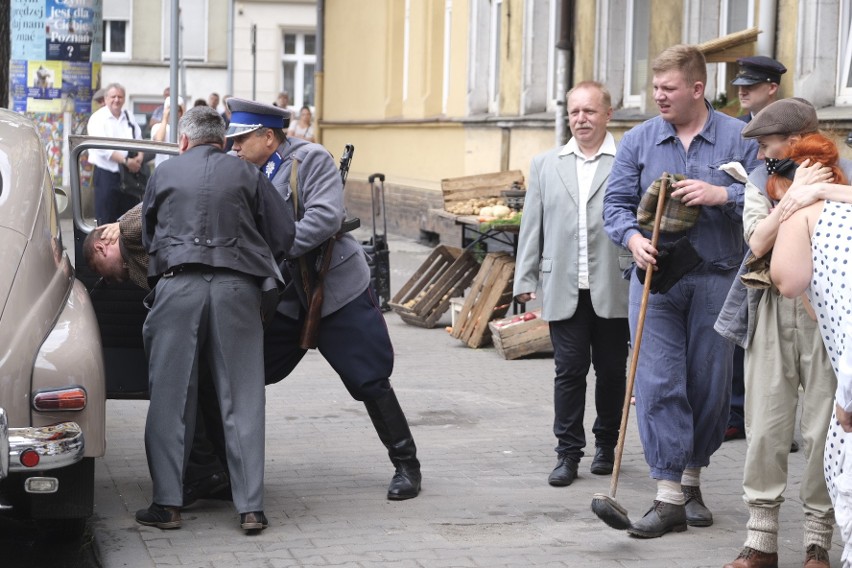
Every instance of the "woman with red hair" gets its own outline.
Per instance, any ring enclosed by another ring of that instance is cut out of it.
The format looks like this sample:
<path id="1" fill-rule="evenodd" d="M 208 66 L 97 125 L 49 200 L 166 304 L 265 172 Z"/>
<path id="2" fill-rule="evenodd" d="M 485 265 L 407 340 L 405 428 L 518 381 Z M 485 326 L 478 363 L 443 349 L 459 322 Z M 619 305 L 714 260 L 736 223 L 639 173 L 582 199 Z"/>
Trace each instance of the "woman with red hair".
<path id="1" fill-rule="evenodd" d="M 823 447 L 832 411 L 836 379 L 815 323 L 801 298 L 784 298 L 771 284 L 767 290 L 749 289 L 749 328 L 755 331 L 745 344 L 745 424 L 748 443 L 743 476 L 743 498 L 750 510 L 745 545 L 738 557 L 724 568 L 748 568 L 776 566 L 778 561 L 779 512 L 787 482 L 787 462 L 794 433 L 800 387 L 803 391 L 800 427 L 806 464 L 799 489 L 804 513 L 805 568 L 828 568 L 834 521 L 834 513 L 823 475 Z M 800 202 L 803 198 L 801 186 L 825 182 L 845 182 L 852 168 L 842 168 L 835 143 L 818 132 L 818 121 L 814 107 L 805 100 L 792 98 L 774 102 L 758 113 L 742 132 L 744 138 L 756 138 L 759 148 L 758 157 L 766 162 L 750 173 L 746 187 L 743 220 L 744 235 L 755 257 L 766 257 L 773 252 L 779 227 L 786 212 L 794 208 L 796 202 L 786 197 L 794 192 Z M 774 255 L 783 255 L 785 251 L 775 250 Z"/>

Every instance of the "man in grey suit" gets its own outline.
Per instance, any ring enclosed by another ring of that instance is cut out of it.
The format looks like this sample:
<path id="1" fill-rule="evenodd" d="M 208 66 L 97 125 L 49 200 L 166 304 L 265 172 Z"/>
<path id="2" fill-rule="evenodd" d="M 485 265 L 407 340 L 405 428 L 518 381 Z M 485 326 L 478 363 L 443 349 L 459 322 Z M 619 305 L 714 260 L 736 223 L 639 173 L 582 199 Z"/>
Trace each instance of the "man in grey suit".
<path id="1" fill-rule="evenodd" d="M 142 204 L 142 241 L 149 255 L 148 278 L 153 290 L 145 300 L 150 309 L 142 331 L 149 364 L 150 403 L 145 432 L 146 451 L 153 484 L 152 506 L 136 512 L 137 523 L 165 529 L 181 527 L 180 507 L 183 503 L 182 481 L 196 422 L 199 359 L 204 358 L 212 376 L 221 409 L 234 504 L 244 531 L 258 531 L 267 526 L 263 503 L 265 401 L 260 281 L 273 277 L 283 284 L 278 267 L 295 238 L 293 214 L 262 173 L 255 168 L 223 152 L 225 128 L 223 118 L 211 107 L 194 107 L 180 121 L 179 156 L 160 164 L 150 179 Z"/>
<path id="2" fill-rule="evenodd" d="M 318 330 L 318 350 L 338 374 L 352 397 L 364 403 L 378 435 L 396 470 L 386 493 L 389 500 L 402 500 L 417 497 L 421 484 L 420 464 L 416 455 L 416 447 L 405 416 L 390 383 L 394 354 L 387 328 L 370 283 L 369 268 L 364 250 L 350 234 L 339 234 L 345 215 L 342 182 L 333 158 L 321 145 L 286 136 L 285 122 L 289 116 L 288 110 L 231 96 L 227 103 L 232 113 L 227 137 L 233 141 L 233 150 L 239 157 L 260 168 L 295 212 L 297 221 L 295 241 L 288 251 L 288 263 L 281 268 L 289 282 L 278 306 L 278 312 L 265 331 L 265 354 L 268 383 L 276 382 L 289 374 L 307 352 L 299 346 L 299 339 L 306 317 L 311 276 L 315 274 L 320 246 L 334 236 L 333 255 L 324 283 L 324 298 Z"/>
<path id="3" fill-rule="evenodd" d="M 595 474 L 606 475 L 612 472 L 626 382 L 626 364 L 629 334 L 627 318 L 628 282 L 622 277 L 618 258 L 622 253 L 629 265 L 629 254 L 614 245 L 603 230 L 602 217 L 603 196 L 616 149 L 614 138 L 605 128 L 612 115 L 610 95 L 603 85 L 589 81 L 578 84 L 567 93 L 569 124 L 573 137 L 565 146 L 533 157 L 520 232 L 513 293 L 518 302 L 525 303 L 535 298 L 540 276 L 543 296 L 542 318 L 549 322 L 556 371 L 554 393 L 554 431 L 558 461 L 548 480 L 552 486 L 568 486 L 575 480 L 585 444 L 583 424 L 587 374 L 593 362 L 596 375 L 595 396 L 597 415 L 593 428 L 596 450 L 590 471 Z"/>

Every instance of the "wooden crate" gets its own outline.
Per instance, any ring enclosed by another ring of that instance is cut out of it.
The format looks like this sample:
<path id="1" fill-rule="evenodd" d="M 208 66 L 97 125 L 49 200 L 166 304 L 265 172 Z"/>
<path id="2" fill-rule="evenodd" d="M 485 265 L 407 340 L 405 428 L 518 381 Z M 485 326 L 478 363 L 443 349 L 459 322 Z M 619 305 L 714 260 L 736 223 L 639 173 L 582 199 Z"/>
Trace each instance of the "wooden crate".
<path id="1" fill-rule="evenodd" d="M 514 182 L 523 187 L 524 178 L 522 170 L 509 171 L 452 178 L 441 179 L 441 186 L 445 211 L 450 206 L 460 202 L 465 202 L 471 199 L 501 197 L 502 191 L 511 190 Z"/>
<path id="2" fill-rule="evenodd" d="M 549 332 L 549 326 L 547 322 L 541 319 L 541 310 L 536 310 L 530 313 L 535 315 L 535 319 L 515 321 L 515 318 L 523 318 L 523 316 L 515 316 L 493 321 L 489 323 L 493 343 L 497 352 L 505 359 L 511 360 L 535 353 L 553 353 L 553 348 Z"/>
<path id="3" fill-rule="evenodd" d="M 474 349 L 487 344 L 490 338 L 489 320 L 504 316 L 511 302 L 515 263 L 513 257 L 506 252 L 486 254 L 481 267 L 471 285 L 470 291 L 452 329 L 452 335 Z"/>
<path id="4" fill-rule="evenodd" d="M 479 266 L 470 252 L 458 248 L 441 245 L 434 249 L 414 274 L 388 303 L 392 310 L 398 314 L 402 320 L 409 324 L 427 328 L 433 328 L 438 320 L 449 308 L 451 298 L 461 296 L 475 276 Z"/>

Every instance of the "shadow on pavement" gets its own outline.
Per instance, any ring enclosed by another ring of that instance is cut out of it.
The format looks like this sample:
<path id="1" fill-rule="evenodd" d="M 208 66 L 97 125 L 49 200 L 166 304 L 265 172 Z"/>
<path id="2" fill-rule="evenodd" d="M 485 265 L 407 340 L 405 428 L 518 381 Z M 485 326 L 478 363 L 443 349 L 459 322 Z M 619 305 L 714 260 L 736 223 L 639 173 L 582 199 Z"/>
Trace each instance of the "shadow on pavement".
<path id="1" fill-rule="evenodd" d="M 63 533 L 61 528 L 46 530 L 32 521 L 19 521 L 12 519 L 0 518 L 0 565 L 10 568 L 26 567 L 77 568 L 98 568 L 99 564 L 96 557 L 90 523 L 88 524 L 82 538 L 69 538 Z"/>

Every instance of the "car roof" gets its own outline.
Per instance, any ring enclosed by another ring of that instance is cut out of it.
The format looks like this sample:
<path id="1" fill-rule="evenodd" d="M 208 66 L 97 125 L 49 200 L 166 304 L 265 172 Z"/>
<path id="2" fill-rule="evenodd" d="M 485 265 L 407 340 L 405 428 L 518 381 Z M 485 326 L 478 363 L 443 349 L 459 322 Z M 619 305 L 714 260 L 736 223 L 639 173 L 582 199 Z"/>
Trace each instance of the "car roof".
<path id="1" fill-rule="evenodd" d="M 0 226 L 14 230 L 29 238 L 34 222 L 35 216 L 42 202 L 42 189 L 47 172 L 44 146 L 33 121 L 25 116 L 6 109 L 0 109 Z"/>

